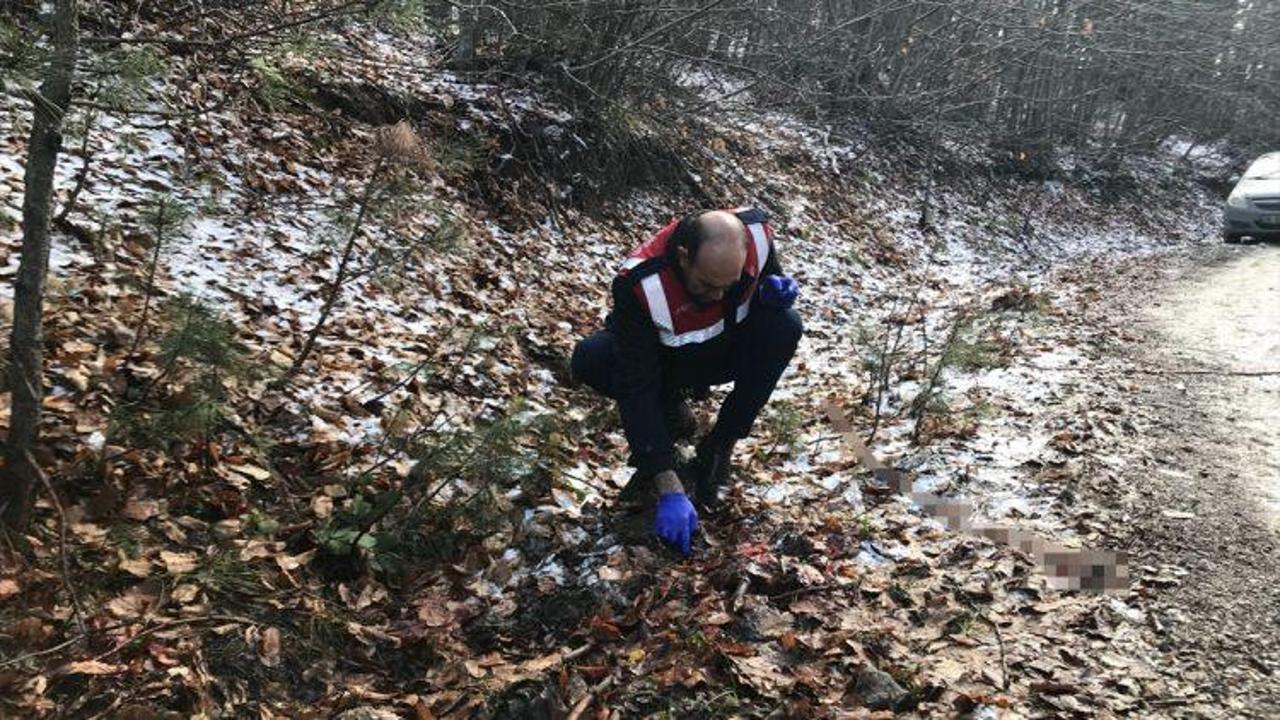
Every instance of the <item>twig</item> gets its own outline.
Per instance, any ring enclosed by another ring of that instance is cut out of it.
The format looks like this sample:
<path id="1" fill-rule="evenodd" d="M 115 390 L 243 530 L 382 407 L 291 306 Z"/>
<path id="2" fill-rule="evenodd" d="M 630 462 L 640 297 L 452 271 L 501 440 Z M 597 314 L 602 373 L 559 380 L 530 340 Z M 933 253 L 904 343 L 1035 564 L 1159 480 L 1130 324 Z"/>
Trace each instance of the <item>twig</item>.
<path id="1" fill-rule="evenodd" d="M 962 309 L 955 318 L 939 351 L 938 358 L 925 386 L 913 400 L 910 412 L 915 421 L 911 435 L 911 442 L 918 446 L 924 421 L 929 411 L 929 406 L 935 397 L 944 371 L 948 368 L 955 345 L 960 339 L 962 333 L 973 320 L 968 310 Z"/>
<path id="2" fill-rule="evenodd" d="M 380 188 L 378 186 L 386 159 L 385 155 L 379 155 L 359 202 L 358 210 L 349 234 L 337 269 L 327 288 L 327 292 L 318 319 L 306 337 L 302 348 L 289 369 L 277 382 L 276 387 L 283 387 L 297 374 L 312 352 L 318 337 L 330 315 L 341 297 L 344 286 L 348 279 L 348 266 L 361 233 L 366 216 Z"/>
<path id="3" fill-rule="evenodd" d="M 163 45 L 169 47 L 194 47 L 217 48 L 265 35 L 269 35 L 284 30 L 293 29 L 308 24 L 340 16 L 359 14 L 360 11 L 349 11 L 352 7 L 360 5 L 371 7 L 373 3 L 368 0 L 352 0 L 320 12 L 297 19 L 266 27 L 247 31 L 217 40 L 202 40 L 150 37 L 131 38 L 119 37 L 87 37 L 82 40 L 86 45 Z"/>
<path id="4" fill-rule="evenodd" d="M 399 389 L 406 386 L 431 362 L 433 358 L 427 356 L 416 365 L 407 375 L 396 382 L 388 389 L 365 401 L 361 404 L 366 405 L 380 401 L 384 399 Z"/>
<path id="5" fill-rule="evenodd" d="M 0 668 L 20 663 L 24 661 L 55 653 L 82 640 L 86 637 L 84 634 L 79 634 L 74 637 L 59 644 L 43 650 L 28 653 L 11 658 L 6 660 L 0 661 Z"/>
<path id="6" fill-rule="evenodd" d="M 130 108 L 118 107 L 110 104 L 91 101 L 73 101 L 73 107 L 89 109 L 117 116 L 146 116 L 171 120 L 183 120 L 197 117 L 219 111 L 226 107 L 234 100 L 236 96 L 230 94 L 221 100 L 209 106 L 191 110 L 163 110 L 139 108 Z"/>
<path id="7" fill-rule="evenodd" d="M 1172 707 L 1189 705 L 1192 702 L 1187 698 L 1167 698 L 1165 699 L 1158 699 L 1149 701 L 1151 705 L 1159 707 Z"/>
<path id="8" fill-rule="evenodd" d="M 1261 377 L 1280 376 L 1280 371 L 1242 371 L 1220 370 L 1166 370 L 1143 368 L 1134 370 L 1134 372 L 1145 375 L 1202 376 L 1247 377 Z"/>
<path id="9" fill-rule="evenodd" d="M 20 663 L 24 661 L 55 653 L 85 639 L 88 635 L 82 634 L 77 635 L 57 645 L 39 651 L 35 651 L 0 661 L 0 668 Z M 131 623 L 123 622 L 118 622 L 112 624 L 94 628 L 97 633 L 105 632 L 124 627 Z"/>
<path id="10" fill-rule="evenodd" d="M 1006 650 L 1001 631 L 996 623 L 983 614 L 978 614 L 978 618 L 988 624 L 993 630 L 999 647 L 1002 676 L 1002 690 L 1008 691 L 1010 686 L 1006 656 Z"/>
<path id="11" fill-rule="evenodd" d="M 148 317 L 154 295 L 156 290 L 155 279 L 168 228 L 168 223 L 175 218 L 166 215 L 169 211 L 169 200 L 161 198 L 153 209 L 154 246 L 147 271 L 144 303 L 136 332 L 126 357 L 131 360 L 139 348 L 147 328 Z"/>
<path id="12" fill-rule="evenodd" d="M 561 659 L 562 663 L 567 663 L 585 654 L 595 648 L 596 642 L 592 641 L 564 655 Z"/>
<path id="13" fill-rule="evenodd" d="M 802 595 L 840 588 L 842 586 L 831 584 L 823 584 L 821 585 L 807 586 L 769 596 L 771 601 L 783 600 Z"/>
<path id="14" fill-rule="evenodd" d="M 566 67 L 566 71 L 579 71 L 588 69 L 632 48 L 664 33 L 674 27 L 688 23 L 725 2 L 725 0 L 713 0 L 705 5 L 658 27 L 637 39 L 625 45 L 620 46 L 588 62 L 570 68 Z"/>
<path id="15" fill-rule="evenodd" d="M 736 613 L 740 608 L 744 597 L 750 583 L 750 577 L 743 577 L 739 582 L 731 598 L 729 608 L 731 613 Z"/>
<path id="16" fill-rule="evenodd" d="M 599 683 L 586 694 L 575 706 L 566 720 L 579 720 L 591 703 L 594 698 L 606 690 L 613 683 L 614 679 L 612 674 Z"/>
<path id="17" fill-rule="evenodd" d="M 97 121 L 97 110 L 91 110 L 86 116 L 84 134 L 79 151 L 79 156 L 82 160 L 82 164 L 75 177 L 75 184 L 68 196 L 65 204 L 53 221 L 56 226 L 68 222 L 68 217 L 74 210 L 78 202 L 78 199 L 87 183 L 91 163 L 95 154 L 91 149 L 91 136 Z"/>
<path id="18" fill-rule="evenodd" d="M 77 625 L 82 636 L 87 632 L 84 623 L 84 615 L 77 592 L 71 581 L 70 563 L 68 557 L 68 549 L 67 534 L 68 522 L 65 510 L 47 475 L 42 470 L 29 450 L 24 450 L 25 459 L 47 491 L 59 515 L 60 560 L 62 573 L 62 584 L 70 597 Z"/>
<path id="19" fill-rule="evenodd" d="M 168 621 L 145 629 L 137 634 L 96 656 L 91 660 L 99 661 L 129 646 L 141 638 L 162 630 L 174 627 L 202 622 L 212 621 L 235 622 L 248 625 L 258 624 L 254 620 L 240 616 L 224 615 L 209 615 L 205 616 Z"/>

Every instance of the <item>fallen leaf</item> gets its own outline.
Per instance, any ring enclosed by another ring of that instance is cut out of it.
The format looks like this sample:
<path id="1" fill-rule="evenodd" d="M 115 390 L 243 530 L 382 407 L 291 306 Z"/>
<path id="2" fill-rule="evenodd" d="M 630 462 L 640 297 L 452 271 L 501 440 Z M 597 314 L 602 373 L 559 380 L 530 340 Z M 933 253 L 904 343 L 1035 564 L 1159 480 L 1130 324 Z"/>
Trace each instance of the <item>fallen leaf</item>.
<path id="1" fill-rule="evenodd" d="M 105 606 L 108 612 L 121 620 L 134 620 L 143 617 L 156 602 L 156 598 L 143 592 L 135 587 L 121 595 L 108 601 Z"/>
<path id="2" fill-rule="evenodd" d="M 9 630 L 11 637 L 28 646 L 33 646 L 42 642 L 52 634 L 52 627 L 45 624 L 37 617 L 27 617 L 12 624 Z"/>
<path id="3" fill-rule="evenodd" d="M 107 530 L 100 526 L 89 523 L 75 523 L 73 522 L 70 527 L 73 533 L 83 542 L 88 545 L 95 546 L 99 546 L 103 545 L 106 538 Z"/>
<path id="4" fill-rule="evenodd" d="M 171 596 L 173 600 L 181 604 L 187 604 L 195 600 L 199 593 L 199 587 L 193 584 L 188 583 L 177 586 L 172 592 Z"/>
<path id="5" fill-rule="evenodd" d="M 794 678 L 781 672 L 777 664 L 762 656 L 757 655 L 747 657 L 729 656 L 736 674 L 746 683 L 763 693 L 769 693 L 790 688 L 795 683 Z"/>
<path id="6" fill-rule="evenodd" d="M 622 633 L 616 624 L 597 616 L 590 619 L 590 627 L 596 637 L 606 640 L 614 640 L 621 637 Z"/>
<path id="7" fill-rule="evenodd" d="M 269 479 L 273 476 L 270 471 L 266 469 L 252 465 L 244 464 L 246 465 L 228 465 L 229 469 L 257 481 L 262 482 Z"/>
<path id="8" fill-rule="evenodd" d="M 21 589 L 16 581 L 8 578 L 0 579 L 0 599 L 9 597 L 18 593 Z"/>
<path id="9" fill-rule="evenodd" d="M 560 652 L 554 652 L 547 655 L 529 660 L 522 664 L 521 669 L 526 672 L 538 673 L 556 665 L 561 662 L 562 656 Z"/>
<path id="10" fill-rule="evenodd" d="M 148 654 L 157 662 L 162 666 L 171 667 L 178 665 L 182 661 L 172 654 L 172 649 L 158 643 L 148 643 L 147 648 Z"/>
<path id="11" fill-rule="evenodd" d="M 280 665 L 281 659 L 280 657 L 281 647 L 280 633 L 278 629 L 273 627 L 268 627 L 263 631 L 258 650 L 260 660 L 265 667 L 276 667 Z"/>
<path id="12" fill-rule="evenodd" d="M 314 514 L 319 518 L 324 519 L 331 516 L 334 506 L 333 499 L 326 495 L 320 495 L 313 498 L 311 504 L 311 508 Z"/>
<path id="13" fill-rule="evenodd" d="M 313 557 L 318 552 L 314 549 L 295 555 L 277 555 L 275 558 L 276 563 L 282 570 L 289 571 L 295 570 L 307 564 Z"/>
<path id="14" fill-rule="evenodd" d="M 123 507 L 120 512 L 124 517 L 138 521 L 144 521 L 159 514 L 160 511 L 158 502 L 153 500 L 129 500 Z"/>
<path id="15" fill-rule="evenodd" d="M 794 649 L 797 643 L 797 639 L 793 631 L 788 630 L 781 636 L 779 640 L 784 649 L 789 651 Z"/>
<path id="16" fill-rule="evenodd" d="M 62 371 L 62 376 L 71 383 L 75 389 L 82 392 L 88 389 L 89 381 L 88 375 L 83 368 L 78 367 L 76 368 L 69 368 Z"/>
<path id="17" fill-rule="evenodd" d="M 55 674 L 60 675 L 80 674 L 85 675 L 107 675 L 119 673 L 126 669 L 125 665 L 107 663 L 95 660 L 74 661 L 59 668 Z"/>
<path id="18" fill-rule="evenodd" d="M 118 565 L 119 569 L 127 573 L 136 577 L 144 578 L 150 575 L 152 567 L 152 563 L 146 558 L 131 559 L 126 557 L 121 554 L 118 561 Z"/>
<path id="19" fill-rule="evenodd" d="M 445 607 L 434 599 L 429 598 L 418 607 L 418 618 L 428 627 L 443 627 L 451 623 L 452 616 Z"/>
<path id="20" fill-rule="evenodd" d="M 168 572 L 175 575 L 193 572 L 198 566 L 198 557 L 193 553 L 178 553 L 167 551 L 161 551 L 159 555 Z"/>

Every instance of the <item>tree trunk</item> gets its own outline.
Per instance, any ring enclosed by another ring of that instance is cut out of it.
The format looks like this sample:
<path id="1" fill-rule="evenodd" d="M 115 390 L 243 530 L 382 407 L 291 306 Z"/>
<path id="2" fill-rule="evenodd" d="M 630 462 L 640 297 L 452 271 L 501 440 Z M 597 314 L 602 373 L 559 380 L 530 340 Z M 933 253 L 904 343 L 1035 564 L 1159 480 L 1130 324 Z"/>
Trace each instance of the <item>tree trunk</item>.
<path id="1" fill-rule="evenodd" d="M 476 66 L 476 56 L 480 30 L 479 11 L 474 9 L 459 9 L 458 23 L 459 27 L 459 36 L 453 59 L 456 67 L 461 70 L 468 71 L 474 70 Z"/>
<path id="2" fill-rule="evenodd" d="M 0 474 L 0 505 L 5 523 L 16 529 L 24 529 L 29 519 L 37 470 L 32 465 L 32 452 L 39 430 L 43 387 L 42 326 L 43 297 L 50 252 L 50 212 L 55 168 L 61 142 L 63 122 L 69 108 L 78 42 L 78 0 L 57 0 L 53 23 L 53 58 L 38 94 L 33 94 L 33 116 L 25 178 L 23 214 L 23 238 L 19 267 L 14 286 L 13 326 L 10 341 L 10 387 L 12 395 L 12 408 L 5 466 Z"/>

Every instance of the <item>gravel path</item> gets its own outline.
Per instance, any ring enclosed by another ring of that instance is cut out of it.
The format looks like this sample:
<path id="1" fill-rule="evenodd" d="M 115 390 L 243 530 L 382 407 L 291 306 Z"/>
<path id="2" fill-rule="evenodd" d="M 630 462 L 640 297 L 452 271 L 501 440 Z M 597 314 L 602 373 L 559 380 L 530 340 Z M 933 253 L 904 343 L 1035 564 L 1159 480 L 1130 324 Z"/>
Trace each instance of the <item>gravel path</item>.
<path id="1" fill-rule="evenodd" d="M 1131 287 L 1119 297 L 1128 308 L 1137 338 L 1125 351 L 1151 372 L 1119 381 L 1137 384 L 1133 411 L 1153 419 L 1121 480 L 1130 486 L 1127 530 L 1135 566 L 1172 566 L 1187 571 L 1177 586 L 1159 591 L 1149 604 L 1165 673 L 1197 686 L 1196 700 L 1166 708 L 1170 717 L 1280 717 L 1280 542 L 1280 374 L 1280 362 L 1280 246 L 1255 246 L 1241 249 L 1205 248 L 1155 288 Z"/>

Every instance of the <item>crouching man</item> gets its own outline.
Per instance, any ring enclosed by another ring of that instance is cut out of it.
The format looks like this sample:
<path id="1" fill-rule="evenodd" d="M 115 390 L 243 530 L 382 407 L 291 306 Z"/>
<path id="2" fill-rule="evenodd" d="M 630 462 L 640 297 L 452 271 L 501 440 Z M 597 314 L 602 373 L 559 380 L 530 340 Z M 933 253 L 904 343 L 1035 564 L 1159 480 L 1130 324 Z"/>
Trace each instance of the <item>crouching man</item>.
<path id="1" fill-rule="evenodd" d="M 700 212 L 668 225 L 627 257 L 612 284 L 612 310 L 603 329 L 578 343 L 572 356 L 572 372 L 577 379 L 617 401 L 635 472 L 623 496 L 656 496 L 655 533 L 688 556 L 698 523 L 698 508 L 712 508 L 729 479 L 735 442 L 747 435 L 794 354 L 802 332 L 801 319 L 791 307 L 799 291 L 796 282 L 783 274 L 772 243 L 772 231 L 762 210 Z M 678 471 L 673 442 L 690 437 L 697 429 L 685 397 L 704 396 L 708 387 L 733 382 L 713 429 L 697 443 L 695 459 Z"/>

